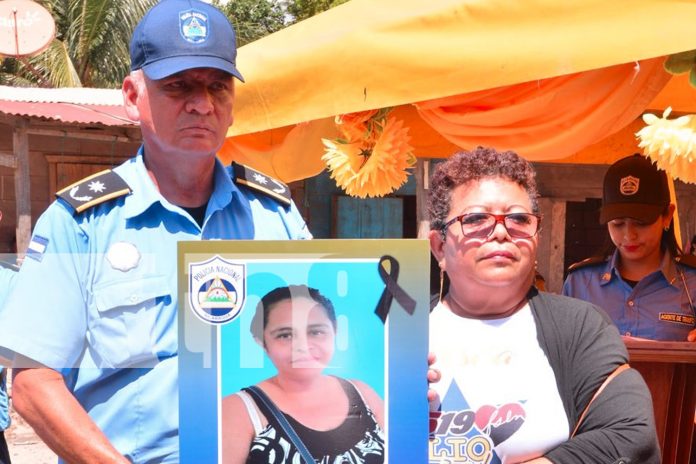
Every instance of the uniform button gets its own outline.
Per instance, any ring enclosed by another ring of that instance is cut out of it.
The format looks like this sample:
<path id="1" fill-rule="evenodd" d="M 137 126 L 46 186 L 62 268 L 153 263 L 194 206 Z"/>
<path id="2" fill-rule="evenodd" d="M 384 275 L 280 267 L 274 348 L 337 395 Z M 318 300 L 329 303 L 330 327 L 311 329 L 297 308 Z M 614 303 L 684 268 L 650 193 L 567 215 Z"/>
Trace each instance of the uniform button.
<path id="1" fill-rule="evenodd" d="M 631 300 L 627 302 L 628 306 L 632 307 L 634 306 L 634 302 L 635 301 Z"/>
<path id="2" fill-rule="evenodd" d="M 631 332 L 628 331 L 623 334 L 626 336 L 631 336 Z"/>

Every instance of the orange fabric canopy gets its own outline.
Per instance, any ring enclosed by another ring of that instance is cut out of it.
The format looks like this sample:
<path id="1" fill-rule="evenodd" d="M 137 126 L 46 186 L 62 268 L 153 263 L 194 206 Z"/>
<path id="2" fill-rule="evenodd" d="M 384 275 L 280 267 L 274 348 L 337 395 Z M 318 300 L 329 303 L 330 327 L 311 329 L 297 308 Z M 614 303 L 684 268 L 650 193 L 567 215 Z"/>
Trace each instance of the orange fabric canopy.
<path id="1" fill-rule="evenodd" d="M 478 145 L 494 146 L 499 149 L 512 149 L 529 159 L 538 160 L 560 159 L 573 154 L 586 146 L 623 128 L 641 114 L 644 109 L 670 78 L 662 69 L 662 59 L 653 59 L 637 63 L 632 63 L 580 73 L 424 102 L 416 105 L 423 119 L 447 139 L 460 147 L 473 148 Z"/>
<path id="2" fill-rule="evenodd" d="M 618 131 L 636 119 L 666 84 L 670 77 L 662 68 L 663 59 L 659 58 L 575 74 L 438 99 L 397 107 L 393 116 L 404 121 L 409 130 L 416 156 L 425 158 L 446 157 L 461 148 L 472 148 L 478 145 L 490 145 L 502 149 L 513 149 L 531 160 L 558 160 L 574 154 L 585 147 Z M 233 159 L 245 163 L 286 181 L 293 181 L 319 174 L 325 167 L 320 158 L 324 151 L 321 138 L 331 138 L 337 135 L 332 117 L 293 126 L 229 138 L 219 156 L 226 161 Z"/>
<path id="3" fill-rule="evenodd" d="M 533 161 L 564 158 L 628 125 L 652 102 L 670 78 L 661 68 L 661 56 L 696 48 L 692 20 L 696 15 L 696 0 L 569 0 L 561 3 L 556 0 L 439 0 L 432 2 L 417 0 L 353 0 L 239 49 L 238 64 L 248 83 L 238 85 L 234 125 L 220 155 L 225 160 L 236 159 L 289 182 L 315 175 L 323 170 L 321 137 L 334 138 L 333 115 L 391 106 L 410 129 L 411 141 L 419 157 L 446 157 L 459 148 L 485 144 L 515 149 Z"/>
<path id="4" fill-rule="evenodd" d="M 674 113 L 696 113 L 696 89 L 689 84 L 688 72 L 680 75 L 672 76 L 668 83 L 656 97 L 648 105 L 647 110 L 655 110 L 654 112 L 661 115 L 667 107 L 671 107 Z"/>

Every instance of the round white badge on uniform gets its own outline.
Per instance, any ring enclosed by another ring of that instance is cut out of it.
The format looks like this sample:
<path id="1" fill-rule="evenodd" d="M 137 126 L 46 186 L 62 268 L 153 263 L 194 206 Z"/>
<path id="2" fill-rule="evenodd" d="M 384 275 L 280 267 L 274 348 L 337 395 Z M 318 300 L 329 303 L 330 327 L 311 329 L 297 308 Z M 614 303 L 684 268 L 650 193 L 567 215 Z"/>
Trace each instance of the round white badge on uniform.
<path id="1" fill-rule="evenodd" d="M 136 246 L 131 243 L 125 242 L 117 242 L 112 244 L 106 254 L 106 258 L 113 268 L 125 272 L 138 266 L 141 256 Z"/>

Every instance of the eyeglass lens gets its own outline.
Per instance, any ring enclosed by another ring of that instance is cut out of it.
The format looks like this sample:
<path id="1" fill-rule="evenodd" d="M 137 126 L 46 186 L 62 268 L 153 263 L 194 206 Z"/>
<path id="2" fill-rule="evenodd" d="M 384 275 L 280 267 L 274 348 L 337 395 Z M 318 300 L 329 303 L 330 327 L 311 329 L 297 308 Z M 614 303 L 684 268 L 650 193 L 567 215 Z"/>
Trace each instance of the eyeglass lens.
<path id="1" fill-rule="evenodd" d="M 538 227 L 538 217 L 529 213 L 515 213 L 503 215 L 496 215 L 488 213 L 471 213 L 461 216 L 460 222 L 463 234 L 468 237 L 475 238 L 487 238 L 493 231 L 498 222 L 502 222 L 507 230 L 509 235 L 514 238 L 529 238 L 536 234 Z"/>

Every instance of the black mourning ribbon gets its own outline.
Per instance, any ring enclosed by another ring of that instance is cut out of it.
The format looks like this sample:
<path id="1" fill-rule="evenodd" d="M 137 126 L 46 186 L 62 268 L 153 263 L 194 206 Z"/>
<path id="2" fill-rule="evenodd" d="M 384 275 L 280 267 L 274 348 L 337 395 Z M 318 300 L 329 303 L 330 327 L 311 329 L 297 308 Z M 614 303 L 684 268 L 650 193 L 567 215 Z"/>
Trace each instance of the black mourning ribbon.
<path id="1" fill-rule="evenodd" d="M 397 283 L 399 272 L 399 263 L 393 256 L 385 255 L 380 258 L 378 265 L 378 273 L 385 284 L 385 288 L 382 294 L 375 310 L 376 314 L 384 324 L 388 314 L 394 297 L 399 304 L 410 315 L 414 314 L 416 306 L 416 301 L 400 286 Z M 388 262 L 390 271 L 387 271 L 385 266 Z"/>

